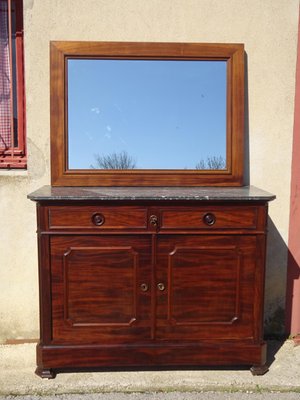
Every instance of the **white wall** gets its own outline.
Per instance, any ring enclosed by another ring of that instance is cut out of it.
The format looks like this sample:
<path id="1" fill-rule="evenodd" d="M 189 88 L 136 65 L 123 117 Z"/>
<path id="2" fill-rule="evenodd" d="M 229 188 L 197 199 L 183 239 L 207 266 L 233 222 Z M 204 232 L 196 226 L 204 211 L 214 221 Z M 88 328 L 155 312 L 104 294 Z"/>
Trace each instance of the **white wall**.
<path id="1" fill-rule="evenodd" d="M 268 252 L 266 291 L 266 327 L 269 331 L 280 330 L 281 308 L 284 304 L 289 207 L 291 151 L 292 142 L 298 12 L 299 0 L 67 0 L 24 0 L 26 100 L 27 135 L 28 139 L 28 172 L 0 171 L 0 218 L 2 227 L 0 245 L 0 340 L 38 338 L 38 295 L 35 205 L 25 198 L 27 193 L 50 181 L 49 78 L 49 40 L 145 41 L 198 42 L 229 42 L 244 43 L 248 59 L 249 134 L 250 179 L 252 184 L 277 194 L 277 200 L 270 204 L 270 234 Z"/>

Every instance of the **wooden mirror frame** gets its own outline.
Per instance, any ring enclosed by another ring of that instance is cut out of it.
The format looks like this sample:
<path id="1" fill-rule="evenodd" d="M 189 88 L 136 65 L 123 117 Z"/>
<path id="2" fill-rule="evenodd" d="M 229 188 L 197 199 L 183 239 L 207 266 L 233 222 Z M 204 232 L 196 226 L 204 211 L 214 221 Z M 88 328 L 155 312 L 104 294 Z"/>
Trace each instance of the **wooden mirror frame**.
<path id="1" fill-rule="evenodd" d="M 175 43 L 95 42 L 54 42 L 50 43 L 50 86 L 51 102 L 50 106 L 51 118 L 51 185 L 56 186 L 213 186 L 242 186 L 244 169 L 244 44 Z M 68 169 L 67 106 L 67 58 L 131 59 L 168 60 L 214 60 L 227 61 L 227 107 L 226 130 L 227 134 L 226 143 L 226 169 L 218 170 L 184 170 L 174 169 L 170 170 L 136 169 L 132 170 Z"/>

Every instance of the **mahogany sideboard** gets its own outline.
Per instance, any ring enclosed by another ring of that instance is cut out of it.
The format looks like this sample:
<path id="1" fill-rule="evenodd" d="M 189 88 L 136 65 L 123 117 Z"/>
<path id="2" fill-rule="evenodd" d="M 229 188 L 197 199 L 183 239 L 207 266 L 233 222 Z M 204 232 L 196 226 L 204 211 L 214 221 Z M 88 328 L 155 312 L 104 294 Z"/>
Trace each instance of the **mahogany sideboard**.
<path id="1" fill-rule="evenodd" d="M 56 187 L 46 186 L 27 196 L 37 202 L 40 300 L 40 340 L 37 346 L 37 375 L 53 379 L 57 372 L 78 369 L 195 366 L 250 366 L 253 374 L 263 374 L 266 370 L 266 345 L 263 340 L 263 304 L 267 214 L 268 202 L 276 197 L 255 187 L 223 188 L 160 188 Z"/>

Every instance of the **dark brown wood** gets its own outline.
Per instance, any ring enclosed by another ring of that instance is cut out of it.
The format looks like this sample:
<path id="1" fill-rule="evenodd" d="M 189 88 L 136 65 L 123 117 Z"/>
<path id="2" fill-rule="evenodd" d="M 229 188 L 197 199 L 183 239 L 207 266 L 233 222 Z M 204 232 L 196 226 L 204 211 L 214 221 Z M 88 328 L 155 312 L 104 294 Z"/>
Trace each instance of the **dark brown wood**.
<path id="1" fill-rule="evenodd" d="M 211 340 L 232 340 L 240 338 L 253 338 L 253 310 L 254 288 L 248 283 L 254 280 L 256 241 L 254 236 L 208 236 L 180 235 L 174 236 L 168 235 L 158 239 L 157 280 L 164 283 L 166 287 L 164 291 L 156 293 L 158 297 L 157 316 L 157 338 L 161 340 Z"/>
<path id="2" fill-rule="evenodd" d="M 267 371 L 268 373 L 269 369 L 268 365 L 264 364 L 265 365 L 255 365 L 250 368 L 251 373 L 255 376 L 259 376 L 264 375 Z"/>
<path id="3" fill-rule="evenodd" d="M 175 43 L 78 42 L 51 42 L 50 52 L 51 92 L 51 181 L 53 186 L 212 186 L 243 186 L 244 160 L 244 46 L 240 44 Z M 227 60 L 227 135 L 226 139 L 227 149 L 227 165 L 225 170 L 122 170 L 68 170 L 67 165 L 67 120 L 66 116 L 67 100 L 65 96 L 66 90 L 66 74 L 65 61 L 68 57 L 75 58 L 85 57 L 127 59 L 202 60 Z"/>
<path id="4" fill-rule="evenodd" d="M 52 369 L 43 369 L 38 367 L 35 371 L 36 375 L 40 376 L 41 378 L 54 379 L 56 376 L 56 372 Z"/>
<path id="5" fill-rule="evenodd" d="M 50 343 L 52 335 L 52 324 L 51 285 L 50 258 L 49 249 L 49 235 L 41 235 L 41 231 L 42 231 L 46 224 L 46 218 L 45 209 L 38 204 L 37 205 L 37 217 L 38 229 L 37 233 L 38 237 L 38 250 L 39 272 L 39 278 L 40 296 L 39 302 L 40 308 L 40 343 Z"/>
<path id="6" fill-rule="evenodd" d="M 97 343 L 101 342 L 116 343 L 149 339 L 150 329 L 149 325 L 151 296 L 150 292 L 141 290 L 141 284 L 146 283 L 150 288 L 151 284 L 150 272 L 151 264 L 151 255 L 149 251 L 151 240 L 149 236 L 107 236 L 98 237 L 80 236 L 55 237 L 51 238 L 51 255 L 53 324 L 52 337 L 52 343 L 60 344 L 77 343 Z"/>
<path id="7" fill-rule="evenodd" d="M 154 366 L 237 365 L 253 366 L 253 373 L 265 372 L 266 352 L 262 327 L 265 247 L 267 208 L 265 202 L 199 201 L 189 205 L 182 201 L 89 201 L 48 201 L 38 204 L 39 269 L 40 275 L 41 338 L 37 348 L 37 374 L 42 377 L 53 378 L 57 372 L 64 369 Z M 98 210 L 106 218 L 102 226 L 94 226 L 89 218 Z M 202 216 L 211 212 L 217 217 L 213 226 L 206 226 Z"/>
<path id="8" fill-rule="evenodd" d="M 52 229 L 99 229 L 103 230 L 116 229 L 147 229 L 147 208 L 143 207 L 125 207 L 127 206 L 120 207 L 98 206 L 100 205 L 82 207 L 73 205 L 73 206 L 68 208 L 68 213 L 66 213 L 64 208 L 58 206 L 49 208 L 49 228 Z M 99 224 L 95 224 L 94 220 L 96 215 L 102 215 L 104 220 Z"/>
<path id="9" fill-rule="evenodd" d="M 249 341 L 245 341 L 241 341 L 204 342 L 200 343 L 190 342 L 159 342 L 152 345 L 143 343 L 134 344 L 106 345 L 40 346 L 39 350 L 42 354 L 42 360 L 44 364 L 51 367 L 50 370 L 62 370 L 88 368 L 134 367 L 189 366 L 236 366 L 249 365 L 260 362 L 264 357 L 266 344 L 254 344 Z"/>
<path id="10" fill-rule="evenodd" d="M 209 229 L 213 230 L 226 229 L 254 229 L 257 227 L 257 223 L 258 215 L 257 217 L 258 208 L 254 206 L 248 206 L 248 207 L 236 205 L 232 206 L 227 206 L 225 212 L 223 206 L 210 206 L 182 207 L 179 215 L 176 207 L 164 208 L 161 212 L 161 228 L 166 229 L 170 228 L 174 229 L 178 228 L 191 230 L 192 229 Z M 204 217 L 208 214 L 212 214 L 215 218 L 215 221 L 212 225 L 205 223 Z"/>

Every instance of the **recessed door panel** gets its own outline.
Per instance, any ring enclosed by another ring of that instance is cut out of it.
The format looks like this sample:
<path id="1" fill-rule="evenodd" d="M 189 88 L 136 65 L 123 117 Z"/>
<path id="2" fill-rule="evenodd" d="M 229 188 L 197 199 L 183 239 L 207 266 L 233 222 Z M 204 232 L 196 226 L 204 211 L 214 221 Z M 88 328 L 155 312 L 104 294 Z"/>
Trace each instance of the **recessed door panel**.
<path id="1" fill-rule="evenodd" d="M 196 325 L 204 323 L 232 324 L 239 316 L 239 292 L 240 284 L 239 280 L 240 274 L 240 255 L 238 249 L 233 246 L 208 248 L 204 246 L 186 247 L 176 246 L 173 251 L 169 253 L 168 262 L 169 289 L 168 300 L 168 320 L 175 325 Z"/>
<path id="2" fill-rule="evenodd" d="M 179 236 L 160 237 L 158 241 L 157 272 L 157 280 L 164 283 L 166 289 L 157 291 L 157 338 L 161 339 L 165 338 L 177 340 L 182 339 L 190 340 L 203 338 L 208 339 L 222 338 L 229 339 L 239 338 L 242 332 L 245 338 L 253 336 L 253 328 L 251 322 L 253 311 L 253 287 L 255 268 L 255 238 L 247 237 L 240 239 L 234 236 Z"/>
<path id="3" fill-rule="evenodd" d="M 53 336 L 54 341 L 63 342 L 71 339 L 77 342 L 84 341 L 96 341 L 104 339 L 111 342 L 126 341 L 147 338 L 149 334 L 150 306 L 150 290 L 144 290 L 143 284 L 149 282 L 151 261 L 149 254 L 149 240 L 146 236 L 138 238 L 132 235 L 131 240 L 124 236 L 87 237 L 51 237 L 52 245 L 51 264 L 52 278 Z"/>
<path id="4" fill-rule="evenodd" d="M 90 326 L 94 325 L 103 326 L 128 326 L 136 321 L 137 315 L 137 306 L 136 302 L 137 298 L 136 288 L 137 272 L 138 254 L 132 247 L 116 246 L 105 247 L 101 246 L 95 247 L 75 247 L 70 248 L 63 256 L 64 274 L 64 301 L 65 313 L 64 318 L 73 326 Z"/>

